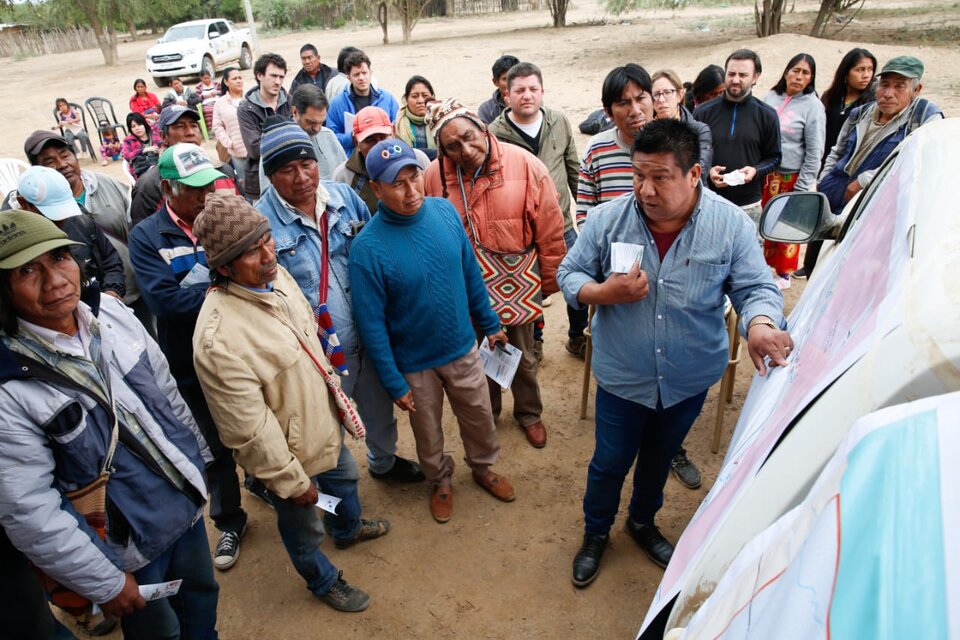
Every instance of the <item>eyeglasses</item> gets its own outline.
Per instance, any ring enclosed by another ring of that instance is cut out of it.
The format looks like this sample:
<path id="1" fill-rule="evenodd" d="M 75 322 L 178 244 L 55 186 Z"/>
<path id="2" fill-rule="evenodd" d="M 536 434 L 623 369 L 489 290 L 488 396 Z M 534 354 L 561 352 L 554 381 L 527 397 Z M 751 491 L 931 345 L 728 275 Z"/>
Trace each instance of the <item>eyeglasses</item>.
<path id="1" fill-rule="evenodd" d="M 671 97 L 671 96 L 679 91 L 675 89 L 669 89 L 671 90 L 666 90 L 654 93 L 652 95 L 653 100 L 657 101 Z"/>

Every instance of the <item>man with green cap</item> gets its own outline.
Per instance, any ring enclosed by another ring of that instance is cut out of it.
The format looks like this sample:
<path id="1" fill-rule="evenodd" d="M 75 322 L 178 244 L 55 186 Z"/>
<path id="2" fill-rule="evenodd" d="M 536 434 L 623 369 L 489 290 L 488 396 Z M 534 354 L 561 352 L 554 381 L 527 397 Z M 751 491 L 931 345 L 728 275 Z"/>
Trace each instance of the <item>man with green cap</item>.
<path id="1" fill-rule="evenodd" d="M 202 514 L 205 502 L 204 464 L 210 454 L 155 342 L 119 299 L 82 287 L 80 267 L 69 252 L 74 243 L 51 221 L 36 214 L 15 209 L 0 215 L 0 410 L 4 417 L 0 431 L 0 529 L 16 550 L 61 587 L 59 604 L 78 614 L 90 606 L 65 597 L 64 588 L 99 606 L 105 614 L 121 618 L 124 637 L 149 639 L 191 637 L 215 639 L 218 587 L 214 579 Z M 21 592 L 29 592 L 31 575 L 14 573 L 18 552 L 3 544 L 0 577 L 18 581 Z M 138 586 L 182 579 L 177 599 L 144 600 Z M 107 510 L 80 506 L 76 495 L 102 496 Z M 15 616 L 7 617 L 3 631 L 18 637 Z M 22 637 L 43 637 L 37 627 Z M 35 600 L 24 607 L 48 606 Z"/>
<path id="2" fill-rule="evenodd" d="M 188 143 L 179 143 L 165 149 L 157 165 L 164 199 L 158 211 L 132 229 L 130 237 L 130 255 L 142 296 L 157 318 L 158 342 L 169 361 L 172 374 L 211 449 L 214 459 L 207 470 L 211 496 L 210 515 L 216 527 L 222 532 L 214 557 L 214 565 L 221 570 L 230 569 L 238 559 L 240 538 L 244 534 L 247 516 L 241 507 L 239 485 L 231 452 L 222 445 L 193 367 L 192 335 L 210 280 L 205 253 L 193 230 L 194 221 L 204 207 L 206 197 L 215 190 L 214 182 L 223 177 L 199 146 Z"/>
<path id="3" fill-rule="evenodd" d="M 923 62 L 914 56 L 897 56 L 888 61 L 878 74 L 879 82 L 876 91 L 876 102 L 864 105 L 853 110 L 844 124 L 836 143 L 827 158 L 820 174 L 818 190 L 826 195 L 835 214 L 840 214 L 845 204 L 858 192 L 867 186 L 880 166 L 904 138 L 921 125 L 945 116 L 938 106 L 920 96 L 922 89 Z"/>

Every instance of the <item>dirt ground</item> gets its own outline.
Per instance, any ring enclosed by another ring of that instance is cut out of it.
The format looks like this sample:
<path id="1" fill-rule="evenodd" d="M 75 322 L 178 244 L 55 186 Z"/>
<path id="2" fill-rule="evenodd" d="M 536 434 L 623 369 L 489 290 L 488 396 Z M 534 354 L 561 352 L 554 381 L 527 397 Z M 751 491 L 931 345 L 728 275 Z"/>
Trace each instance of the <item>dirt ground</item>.
<path id="1" fill-rule="evenodd" d="M 511 478 L 519 496 L 513 504 L 499 504 L 472 483 L 465 465 L 459 463 L 454 480 L 455 511 L 452 522 L 439 526 L 430 518 L 425 486 L 385 486 L 362 474 L 360 491 L 366 514 L 388 517 L 394 526 L 388 537 L 341 552 L 326 541 L 323 547 L 348 580 L 369 591 L 373 602 L 363 614 L 338 614 L 309 596 L 280 544 L 272 511 L 247 495 L 243 499 L 251 519 L 237 566 L 220 575 L 220 631 L 223 638 L 304 637 L 370 638 L 628 638 L 635 634 L 662 574 L 623 532 L 618 519 L 599 579 L 589 589 L 575 590 L 570 581 L 571 562 L 583 535 L 581 505 L 587 465 L 593 448 L 592 400 L 586 420 L 578 418 L 583 364 L 564 352 L 566 317 L 560 300 L 547 309 L 546 345 L 541 380 L 549 438 L 546 449 L 532 450 L 510 416 L 509 394 L 499 426 L 503 455 L 496 469 Z M 609 68 L 632 60 L 652 71 L 666 66 L 689 80 L 706 64 L 721 63 L 732 49 L 743 46 L 758 50 L 767 68 L 758 91 L 771 87 L 788 59 L 800 50 L 814 54 L 821 68 L 818 90 L 825 89 L 834 66 L 853 44 L 786 34 L 760 41 L 752 36 L 752 6 L 639 12 L 612 18 L 591 2 L 582 1 L 569 12 L 570 29 L 552 30 L 547 11 L 424 22 L 415 28 L 413 46 L 382 45 L 378 27 L 299 33 L 260 40 L 260 50 L 282 53 L 295 74 L 300 44 L 313 42 L 329 64 L 344 44 L 359 46 L 369 54 L 380 84 L 399 96 L 408 77 L 416 72 L 431 78 L 439 96 L 455 95 L 472 105 L 490 97 L 490 65 L 497 56 L 508 52 L 538 64 L 544 72 L 547 104 L 564 111 L 574 124 L 599 105 L 601 81 Z M 97 94 L 112 99 L 122 121 L 135 77 L 144 77 L 143 57 L 152 40 L 120 45 L 121 67 L 104 68 L 99 50 L 0 62 L 0 102 L 4 116 L 4 135 L 0 137 L 0 156 L 23 159 L 22 141 L 32 129 L 49 127 L 54 99 L 60 95 L 76 102 Z M 686 443 L 691 457 L 703 471 L 703 487 L 690 492 L 671 477 L 658 521 L 666 536 L 675 541 L 716 477 L 724 450 L 714 455 L 709 448 L 718 400 L 715 386 Z M 927 64 L 924 93 L 951 114 L 960 112 L 960 51 L 954 46 L 885 45 L 858 41 L 883 61 L 896 54 L 918 54 Z M 724 446 L 729 438 L 753 372 L 748 359 L 739 366 L 734 401 L 725 410 Z M 449 451 L 461 462 L 462 447 L 450 412 L 445 420 Z M 877 29 L 929 22 L 929 15 L 913 19 L 906 10 L 901 18 L 885 17 Z M 405 416 L 401 418 L 401 453 L 412 458 L 415 452 Z M 790 307 L 804 287 L 796 281 L 786 296 Z M 365 470 L 365 453 L 360 446 L 350 445 Z M 812 11 L 813 2 L 797 2 L 797 11 Z M 872 25 L 860 23 L 858 32 L 868 37 Z M 120 176 L 118 164 L 102 170 Z M 399 38 L 399 25 L 392 25 L 393 37 Z"/>

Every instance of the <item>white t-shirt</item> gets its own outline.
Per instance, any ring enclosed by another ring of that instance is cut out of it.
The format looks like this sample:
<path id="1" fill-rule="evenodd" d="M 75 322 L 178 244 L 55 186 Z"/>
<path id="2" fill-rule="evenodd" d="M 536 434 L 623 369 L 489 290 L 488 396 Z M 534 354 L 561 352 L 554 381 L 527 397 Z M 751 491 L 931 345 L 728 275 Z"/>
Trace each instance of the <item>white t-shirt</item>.
<path id="1" fill-rule="evenodd" d="M 518 122 L 513 118 L 511 118 L 513 124 L 531 138 L 537 138 L 541 130 L 543 119 L 543 111 L 538 111 L 536 119 L 531 124 L 522 124 Z"/>

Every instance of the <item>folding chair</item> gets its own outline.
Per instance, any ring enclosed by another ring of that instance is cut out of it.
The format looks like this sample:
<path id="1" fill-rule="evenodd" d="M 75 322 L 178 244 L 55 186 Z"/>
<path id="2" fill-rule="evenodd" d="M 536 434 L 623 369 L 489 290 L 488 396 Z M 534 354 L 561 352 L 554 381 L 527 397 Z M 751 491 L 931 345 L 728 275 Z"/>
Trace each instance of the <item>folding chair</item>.
<path id="1" fill-rule="evenodd" d="M 127 134 L 126 127 L 118 122 L 111 100 L 100 97 L 92 97 L 85 100 L 85 105 L 97 127 L 98 134 L 102 146 L 103 142 L 103 131 L 120 131 L 116 136 L 118 140 L 123 140 Z"/>
<path id="2" fill-rule="evenodd" d="M 713 453 L 718 453 L 722 434 L 725 409 L 727 404 L 732 403 L 736 370 L 741 356 L 741 338 L 738 329 L 738 315 L 728 300 L 725 313 L 729 344 L 729 351 L 728 362 L 722 378 L 718 400 L 712 449 Z"/>

